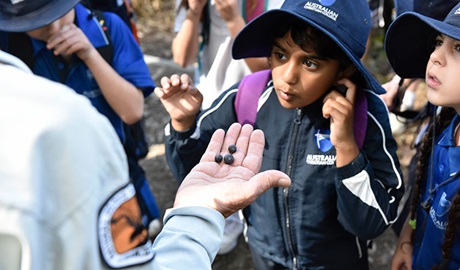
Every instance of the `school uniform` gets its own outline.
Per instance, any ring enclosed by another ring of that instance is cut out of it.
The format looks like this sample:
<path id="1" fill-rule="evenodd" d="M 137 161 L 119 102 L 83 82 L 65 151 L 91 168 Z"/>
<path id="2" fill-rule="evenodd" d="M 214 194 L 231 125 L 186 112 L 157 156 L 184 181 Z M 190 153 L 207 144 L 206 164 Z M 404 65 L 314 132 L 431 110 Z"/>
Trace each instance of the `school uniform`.
<path id="1" fill-rule="evenodd" d="M 96 48 L 108 45 L 110 41 L 113 47 L 113 59 L 111 65 L 118 74 L 136 87 L 142 90 L 145 98 L 152 93 L 155 86 L 150 74 L 147 66 L 144 61 L 142 53 L 130 30 L 119 17 L 111 13 L 104 13 L 106 24 L 111 41 L 108 40 L 97 20 L 97 16 L 90 16 L 90 11 L 78 3 L 75 7 L 76 25 L 82 30 L 92 44 Z M 108 118 L 116 130 L 122 142 L 126 139 L 123 131 L 121 119 L 108 104 L 90 70 L 78 57 L 74 56 L 72 63 L 67 63 L 63 58 L 54 56 L 51 50 L 46 49 L 46 43 L 32 38 L 34 54 L 34 66 L 32 69 L 35 74 L 63 83 L 73 89 L 78 93 L 86 96 L 97 110 Z"/>
<path id="2" fill-rule="evenodd" d="M 457 114 L 448 127 L 440 134 L 436 140 L 433 152 L 433 158 L 430 162 L 428 172 L 432 169 L 433 175 L 428 177 L 420 202 L 429 202 L 430 208 L 426 211 L 420 207 L 417 212 L 416 227 L 414 240 L 413 261 L 413 268 L 418 270 L 429 269 L 434 265 L 440 264 L 442 260 L 442 245 L 444 241 L 446 227 L 448 223 L 448 215 L 450 207 L 452 204 L 452 199 L 460 188 L 460 175 L 457 174 L 460 169 L 460 147 L 456 146 L 455 141 L 455 129 L 460 121 L 459 117 Z M 460 269 L 460 241 L 454 241 L 450 259 L 447 269 Z M 457 231 L 454 237 L 460 239 L 460 233 Z"/>
<path id="3" fill-rule="evenodd" d="M 259 107 L 254 128 L 264 130 L 266 141 L 261 171 L 276 169 L 287 173 L 293 181 L 289 189 L 274 188 L 267 191 L 244 211 L 248 228 L 247 234 L 250 247 L 260 255 L 292 270 L 296 262 L 299 269 L 319 267 L 326 269 L 367 269 L 367 241 L 378 236 L 396 219 L 398 205 L 404 190 L 396 152 L 396 144 L 391 134 L 385 105 L 377 95 L 371 91 L 365 91 L 368 103 L 368 121 L 366 134 L 363 146 L 359 155 L 353 162 L 341 168 L 335 168 L 336 151 L 329 140 L 330 128 L 329 120 L 322 117 L 322 98 L 310 105 L 303 108 L 289 110 L 281 107 L 271 81 L 258 101 Z M 220 96 L 209 109 L 199 114 L 195 127 L 185 132 L 177 132 L 168 126 L 166 130 L 166 157 L 173 174 L 179 179 L 185 176 L 199 160 L 215 130 L 221 128 L 225 130 L 237 120 L 234 107 L 237 84 Z"/>

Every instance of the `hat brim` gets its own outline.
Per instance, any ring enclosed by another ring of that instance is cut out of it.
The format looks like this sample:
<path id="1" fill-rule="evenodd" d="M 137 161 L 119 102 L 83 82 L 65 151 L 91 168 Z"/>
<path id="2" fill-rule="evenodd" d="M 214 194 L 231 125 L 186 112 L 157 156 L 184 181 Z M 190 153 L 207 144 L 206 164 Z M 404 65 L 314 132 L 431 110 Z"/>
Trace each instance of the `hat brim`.
<path id="1" fill-rule="evenodd" d="M 388 59 L 396 74 L 403 78 L 425 78 L 427 64 L 433 49 L 432 38 L 435 33 L 439 32 L 455 39 L 460 40 L 460 32 L 457 27 L 453 26 L 441 21 L 413 12 L 406 12 L 398 17 L 389 27 L 385 40 L 385 49 Z"/>
<path id="2" fill-rule="evenodd" d="M 60 18 L 69 12 L 80 0 L 53 0 L 38 8 L 33 11 L 23 15 L 19 15 L 7 14 L 4 11 L 0 11 L 0 30 L 10 32 L 24 32 L 33 30 L 47 25 L 51 23 Z"/>
<path id="3" fill-rule="evenodd" d="M 234 59 L 237 59 L 253 57 L 270 57 L 273 44 L 273 29 L 283 22 L 289 19 L 296 18 L 309 24 L 324 33 L 341 48 L 350 59 L 367 82 L 367 86 L 371 90 L 378 94 L 384 94 L 386 91 L 382 88 L 380 83 L 370 74 L 361 61 L 356 55 L 333 35 L 328 31 L 313 21 L 309 19 L 290 11 L 278 9 L 272 9 L 260 15 L 244 27 L 236 37 L 232 49 L 232 54 Z"/>

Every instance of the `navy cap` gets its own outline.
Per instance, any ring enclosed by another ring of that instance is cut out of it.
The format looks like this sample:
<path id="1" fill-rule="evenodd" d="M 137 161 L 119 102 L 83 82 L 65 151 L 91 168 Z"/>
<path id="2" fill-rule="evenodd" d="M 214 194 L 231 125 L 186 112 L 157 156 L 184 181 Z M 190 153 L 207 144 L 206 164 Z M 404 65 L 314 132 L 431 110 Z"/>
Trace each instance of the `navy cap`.
<path id="1" fill-rule="evenodd" d="M 80 0 L 0 0 L 0 30 L 11 32 L 24 32 L 36 29 L 47 25 L 53 22 L 68 13 Z"/>
<path id="2" fill-rule="evenodd" d="M 308 1 L 290 0 L 285 0 L 280 9 L 276 9 L 270 10 L 262 14 L 252 21 L 242 29 L 235 39 L 232 50 L 233 56 L 236 59 L 251 57 L 265 57 L 270 56 L 273 43 L 273 38 L 272 29 L 287 19 L 292 18 L 297 18 L 305 22 L 326 34 L 330 38 L 342 49 L 351 60 L 365 79 L 370 89 L 379 94 L 386 92 L 376 80 L 363 65 L 360 58 L 365 54 L 367 40 L 371 29 L 370 9 L 366 0 L 312 0 Z"/>
<path id="3" fill-rule="evenodd" d="M 460 40 L 460 2 L 452 9 L 443 21 L 438 20 L 413 12 L 406 12 L 396 18 L 389 28 L 385 40 L 385 48 L 388 59 L 395 72 L 401 77 L 406 78 L 425 78 L 426 68 L 429 58 L 433 50 L 433 38 L 436 33 L 441 33 L 455 39 Z"/>

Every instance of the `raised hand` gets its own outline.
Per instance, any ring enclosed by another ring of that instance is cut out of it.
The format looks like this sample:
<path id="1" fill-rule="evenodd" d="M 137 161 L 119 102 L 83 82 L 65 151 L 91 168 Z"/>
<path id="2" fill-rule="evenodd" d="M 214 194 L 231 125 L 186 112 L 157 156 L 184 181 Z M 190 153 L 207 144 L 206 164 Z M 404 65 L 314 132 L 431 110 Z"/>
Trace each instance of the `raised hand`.
<path id="1" fill-rule="evenodd" d="M 160 99 L 167 112 L 168 112 L 171 118 L 171 123 L 174 129 L 178 131 L 183 131 L 191 128 L 194 124 L 196 116 L 200 109 L 203 99 L 203 97 L 199 90 L 195 88 L 191 79 L 187 74 L 182 74 L 181 76 L 174 74 L 169 78 L 164 76 L 161 80 L 161 87 L 156 87 L 154 92 Z"/>

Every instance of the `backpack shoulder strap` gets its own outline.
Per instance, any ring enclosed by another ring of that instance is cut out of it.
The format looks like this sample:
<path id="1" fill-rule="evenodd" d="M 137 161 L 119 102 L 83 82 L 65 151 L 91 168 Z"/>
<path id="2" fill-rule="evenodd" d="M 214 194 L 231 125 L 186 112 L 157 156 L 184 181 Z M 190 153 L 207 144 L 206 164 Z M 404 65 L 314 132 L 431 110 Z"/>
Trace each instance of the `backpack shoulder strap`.
<path id="1" fill-rule="evenodd" d="M 361 149 L 363 145 L 365 136 L 366 134 L 368 117 L 367 112 L 368 107 L 366 95 L 364 91 L 358 91 L 356 96 L 354 110 L 355 108 L 354 117 L 354 126 L 353 128 L 356 142 L 358 147 Z"/>
<path id="2" fill-rule="evenodd" d="M 241 81 L 239 85 L 234 104 L 238 122 L 243 125 L 244 124 L 249 124 L 253 125 L 255 122 L 257 114 L 258 99 L 264 90 L 268 82 L 269 77 L 271 73 L 271 69 L 267 69 L 250 74 L 245 76 Z"/>
<path id="3" fill-rule="evenodd" d="M 114 49 L 108 28 L 106 23 L 105 16 L 103 12 L 99 10 L 90 10 L 93 17 L 94 16 L 95 17 L 108 41 L 108 44 L 104 46 L 98 47 L 96 48 L 101 55 L 106 61 L 108 63 L 112 66 L 113 60 Z"/>

